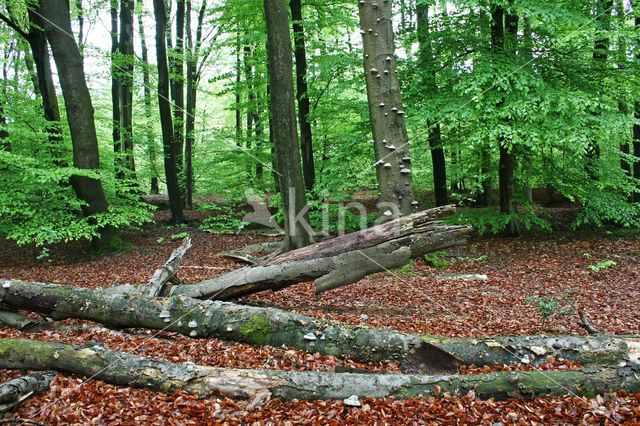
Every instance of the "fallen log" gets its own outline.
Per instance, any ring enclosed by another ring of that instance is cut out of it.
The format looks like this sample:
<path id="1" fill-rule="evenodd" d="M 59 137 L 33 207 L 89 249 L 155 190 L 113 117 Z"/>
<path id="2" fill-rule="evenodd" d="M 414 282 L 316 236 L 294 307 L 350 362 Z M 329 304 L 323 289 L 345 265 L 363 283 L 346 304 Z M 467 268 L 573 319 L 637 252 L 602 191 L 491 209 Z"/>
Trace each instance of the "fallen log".
<path id="1" fill-rule="evenodd" d="M 0 413 L 4 413 L 13 410 L 24 401 L 30 397 L 40 395 L 49 389 L 51 383 L 55 377 L 55 373 L 48 372 L 43 374 L 37 373 L 26 375 L 0 384 Z"/>
<path id="2" fill-rule="evenodd" d="M 0 280 L 0 304 L 13 309 L 22 309 L 42 313 L 54 319 L 72 318 L 95 321 L 112 328 L 143 328 L 175 332 L 194 337 L 213 337 L 226 340 L 262 345 L 295 347 L 308 352 L 345 357 L 356 357 L 365 362 L 376 362 L 386 360 L 401 360 L 425 341 L 457 357 L 465 364 L 485 365 L 543 361 L 548 355 L 578 361 L 584 364 L 597 363 L 613 363 L 632 356 L 636 361 L 640 348 L 640 338 L 601 335 L 591 336 L 548 336 L 502 337 L 479 339 L 454 339 L 433 337 L 328 321 L 276 309 L 242 305 L 219 301 L 202 301 L 184 297 L 155 298 L 110 292 L 110 289 L 94 290 L 62 285 Z"/>
<path id="3" fill-rule="evenodd" d="M 109 349 L 96 345 L 72 345 L 63 343 L 18 339 L 0 339 L 0 368 L 27 369 L 37 370 L 48 369 L 85 376 L 117 385 L 138 387 L 168 393 L 181 389 L 202 397 L 220 395 L 235 398 L 251 398 L 268 391 L 273 397 L 285 399 L 343 399 L 355 394 L 361 397 L 382 398 L 392 396 L 399 398 L 436 395 L 440 392 L 462 395 L 472 392 L 481 399 L 533 398 L 554 395 L 594 395 L 624 390 L 630 393 L 640 392 L 640 366 L 633 363 L 618 367 L 601 366 L 588 369 L 565 371 L 498 372 L 473 375 L 435 375 L 373 374 L 226 369 L 196 365 L 191 363 L 179 364 L 157 359 L 151 359 Z"/>
<path id="4" fill-rule="evenodd" d="M 436 219 L 455 212 L 455 206 L 451 205 L 412 214 L 383 224 L 335 238 L 276 256 L 258 265 L 243 268 L 198 284 L 173 286 L 166 286 L 163 296 L 181 296 L 227 300 L 266 290 L 276 291 L 296 283 L 315 280 L 317 293 L 326 291 L 356 282 L 370 274 L 404 266 L 412 259 L 418 258 L 427 253 L 444 249 L 465 243 L 467 235 L 473 230 L 470 226 L 447 226 Z"/>
<path id="5" fill-rule="evenodd" d="M 159 295 L 167 282 L 174 282 L 180 284 L 182 283 L 177 277 L 177 269 L 183 257 L 191 246 L 191 238 L 186 237 L 178 248 L 174 250 L 165 264 L 156 270 L 150 279 L 145 292 L 147 296 L 154 297 Z"/>

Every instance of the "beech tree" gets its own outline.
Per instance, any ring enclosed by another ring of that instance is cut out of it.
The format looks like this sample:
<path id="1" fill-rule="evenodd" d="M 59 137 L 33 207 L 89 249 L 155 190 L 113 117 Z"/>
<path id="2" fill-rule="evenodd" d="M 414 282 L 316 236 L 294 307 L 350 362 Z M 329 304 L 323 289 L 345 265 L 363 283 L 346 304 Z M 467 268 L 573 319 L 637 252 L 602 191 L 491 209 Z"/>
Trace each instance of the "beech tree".
<path id="1" fill-rule="evenodd" d="M 429 37 L 429 7 L 427 3 L 417 3 L 417 33 L 420 51 L 419 52 L 420 66 L 422 70 L 423 80 L 423 92 L 425 100 L 428 102 L 430 96 L 438 92 L 438 88 L 435 76 L 436 69 L 433 56 L 431 41 Z M 447 182 L 445 153 L 442 144 L 441 127 L 439 122 L 434 122 L 426 124 L 429 126 L 428 135 L 430 149 L 432 160 L 434 189 L 436 206 L 442 206 L 448 204 Z"/>
<path id="2" fill-rule="evenodd" d="M 75 40 L 72 35 L 69 7 L 61 7 L 52 0 L 41 0 L 39 8 L 35 10 L 44 17 L 47 38 L 51 46 L 59 77 L 65 103 L 73 147 L 73 163 L 76 168 L 92 171 L 98 171 L 99 165 L 98 141 L 95 128 L 94 113 L 90 94 L 87 87 L 82 62 L 82 58 Z M 79 175 L 73 175 L 70 180 L 78 198 L 85 203 L 81 208 L 86 217 L 91 217 L 108 211 L 108 204 L 103 189 L 101 181 L 94 177 Z M 111 229 L 102 227 L 100 238 L 94 238 L 93 242 L 96 247 L 106 244 L 111 235 Z"/>
<path id="3" fill-rule="evenodd" d="M 169 96 L 169 86 L 170 84 L 166 45 L 167 15 L 164 0 L 154 0 L 154 12 L 156 24 L 156 51 L 158 70 L 158 99 L 163 139 L 164 163 L 166 182 L 172 215 L 171 222 L 175 224 L 184 222 L 183 211 L 183 205 L 179 183 L 178 176 L 174 131 L 172 120 L 171 102 Z"/>
<path id="4" fill-rule="evenodd" d="M 267 34 L 268 70 L 270 86 L 270 106 L 272 125 L 271 133 L 274 142 L 278 177 L 284 215 L 284 224 L 285 236 L 283 244 L 284 250 L 305 247 L 311 240 L 311 230 L 304 225 L 309 225 L 305 191 L 301 167 L 296 120 L 292 71 L 292 48 L 289 27 L 288 9 L 285 0 L 264 0 Z"/>
<path id="5" fill-rule="evenodd" d="M 369 114 L 376 160 L 375 164 L 379 191 L 378 208 L 384 216 L 394 215 L 393 209 L 402 216 L 408 214 L 413 210 L 414 205 L 409 144 L 404 118 L 405 114 L 397 72 L 392 21 L 392 1 L 378 2 L 373 0 L 359 1 L 360 32 L 363 38 L 364 67 L 369 108 Z"/>
<path id="6" fill-rule="evenodd" d="M 310 108 L 310 104 L 307 80 L 307 64 L 305 39 L 301 0 L 289 0 L 293 24 L 296 82 L 296 95 L 298 107 L 298 119 L 300 130 L 300 140 L 305 188 L 308 190 L 312 190 L 315 183 L 315 174 L 314 155 L 311 125 L 309 121 Z"/>

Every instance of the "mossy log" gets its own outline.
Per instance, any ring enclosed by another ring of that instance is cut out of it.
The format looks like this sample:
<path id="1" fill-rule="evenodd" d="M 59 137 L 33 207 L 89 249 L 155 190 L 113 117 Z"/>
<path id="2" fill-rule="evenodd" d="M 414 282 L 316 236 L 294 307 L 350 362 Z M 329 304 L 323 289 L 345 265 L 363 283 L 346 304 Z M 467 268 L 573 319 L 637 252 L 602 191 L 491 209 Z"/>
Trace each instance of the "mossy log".
<path id="1" fill-rule="evenodd" d="M 465 243 L 467 235 L 473 230 L 469 226 L 448 226 L 436 219 L 454 212 L 456 207 L 450 205 L 416 213 L 363 230 L 345 235 L 276 256 L 258 265 L 243 268 L 198 284 L 173 286 L 165 288 L 163 295 L 181 296 L 227 300 L 266 290 L 278 290 L 297 283 L 315 280 L 317 293 L 340 287 L 358 281 L 370 274 L 404 266 L 412 259 L 419 258 L 425 254 Z"/>
<path id="2" fill-rule="evenodd" d="M 527 360 L 534 363 L 552 356 L 588 363 L 612 363 L 630 356 L 635 357 L 640 350 L 639 339 L 603 335 L 591 336 L 547 336 L 507 337 L 480 339 L 446 339 L 362 326 L 354 326 L 334 321 L 322 320 L 277 309 L 242 305 L 219 301 L 203 301 L 183 297 L 155 298 L 110 292 L 109 289 L 94 290 L 62 285 L 0 280 L 0 304 L 13 310 L 21 309 L 39 312 L 55 319 L 72 318 L 95 321 L 112 328 L 144 328 L 176 332 L 193 337 L 210 337 L 252 344 L 293 347 L 326 355 L 357 357 L 363 361 L 401 360 L 424 342 L 430 343 L 460 359 L 463 363 L 479 365 L 506 364 Z"/>
<path id="3" fill-rule="evenodd" d="M 49 389 L 51 383 L 55 377 L 55 373 L 49 372 L 43 373 L 35 373 L 23 376 L 0 384 L 0 414 L 14 409 L 29 397 L 39 395 L 43 393 Z M 41 367 L 36 370 L 43 370 Z"/>
<path id="4" fill-rule="evenodd" d="M 0 368 L 14 368 L 57 371 L 85 376 L 118 385 L 138 387 L 168 393 L 181 389 L 202 397 L 221 395 L 236 398 L 250 398 L 268 391 L 273 397 L 287 399 L 342 399 L 352 396 L 382 398 L 390 396 L 401 398 L 434 395 L 435 391 L 463 395 L 473 391 L 478 398 L 504 399 L 513 397 L 527 399 L 552 395 L 592 395 L 624 390 L 631 393 L 640 392 L 640 372 L 637 363 L 622 367 L 602 366 L 583 370 L 562 371 L 498 372 L 474 375 L 435 375 L 370 374 L 268 370 L 248 370 L 215 368 L 188 363 L 181 364 L 129 354 L 94 345 L 79 345 L 21 339 L 0 339 Z"/>

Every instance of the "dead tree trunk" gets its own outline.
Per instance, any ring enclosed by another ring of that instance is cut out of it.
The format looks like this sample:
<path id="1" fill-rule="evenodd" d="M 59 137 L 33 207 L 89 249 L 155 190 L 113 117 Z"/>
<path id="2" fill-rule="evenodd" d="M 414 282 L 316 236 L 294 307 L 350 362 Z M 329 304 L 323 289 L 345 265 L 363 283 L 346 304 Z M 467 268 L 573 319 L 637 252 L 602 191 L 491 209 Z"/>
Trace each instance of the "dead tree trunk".
<path id="1" fill-rule="evenodd" d="M 547 336 L 505 337 L 481 339 L 446 339 L 361 326 L 354 326 L 292 313 L 272 308 L 263 308 L 216 301 L 199 301 L 183 297 L 153 298 L 135 295 L 142 286 L 127 286 L 123 286 L 102 290 L 95 290 L 60 285 L 0 280 L 0 305 L 13 310 L 21 309 L 42 313 L 54 319 L 74 318 L 94 321 L 113 328 L 145 328 L 175 332 L 194 337 L 210 337 L 252 344 L 278 346 L 284 345 L 322 354 L 346 357 L 357 357 L 364 362 L 375 362 L 394 359 L 403 359 L 424 342 L 456 356 L 464 364 L 486 365 L 544 361 L 548 355 L 578 361 L 583 364 L 596 363 L 611 363 L 630 357 L 637 361 L 640 339 L 601 335 L 593 336 Z"/>
<path id="2" fill-rule="evenodd" d="M 14 410 L 24 401 L 30 397 L 40 395 L 49 389 L 50 385 L 54 378 L 55 374 L 48 372 L 44 374 L 36 373 L 23 376 L 0 384 L 0 413 L 3 413 Z"/>
<path id="3" fill-rule="evenodd" d="M 417 258 L 427 253 L 462 244 L 466 241 L 466 236 L 472 229 L 466 226 L 448 226 L 435 219 L 453 212 L 455 208 L 450 205 L 413 214 L 377 226 L 285 253 L 257 266 L 243 268 L 198 284 L 168 288 L 165 295 L 201 298 L 231 299 L 266 290 L 277 290 L 301 282 L 315 280 L 317 293 L 333 289 L 356 282 L 370 274 L 404 266 L 412 259 Z"/>
<path id="4" fill-rule="evenodd" d="M 260 393 L 282 399 L 342 399 L 352 396 L 379 398 L 389 397 L 406 398 L 436 395 L 436 391 L 462 395 L 474 392 L 477 397 L 484 399 L 531 398 L 555 395 L 594 393 L 601 394 L 624 390 L 630 393 L 640 392 L 639 365 L 632 364 L 621 367 L 604 366 L 581 370 L 561 371 L 498 372 L 473 375 L 433 375 L 370 374 L 268 370 L 223 369 L 192 364 L 179 364 L 157 359 L 151 359 L 109 349 L 96 345 L 78 345 L 21 339 L 0 339 L 0 368 L 47 369 L 87 376 L 113 384 L 138 387 L 169 393 L 181 389 L 202 397 L 220 395 L 236 398 L 252 398 Z"/>

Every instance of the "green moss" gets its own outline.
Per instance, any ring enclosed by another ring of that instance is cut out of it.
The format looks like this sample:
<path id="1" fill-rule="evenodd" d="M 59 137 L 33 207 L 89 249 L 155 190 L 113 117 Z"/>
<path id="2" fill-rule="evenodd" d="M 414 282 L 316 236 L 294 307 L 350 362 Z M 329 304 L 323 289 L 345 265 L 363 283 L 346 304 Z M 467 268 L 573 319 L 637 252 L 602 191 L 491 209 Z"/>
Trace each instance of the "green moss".
<path id="1" fill-rule="evenodd" d="M 272 328 L 268 319 L 263 316 L 251 316 L 249 321 L 238 329 L 242 334 L 250 338 L 255 344 L 262 345 L 268 342 L 272 333 Z"/>
<path id="2" fill-rule="evenodd" d="M 590 389 L 586 387 L 582 387 L 578 389 L 577 394 L 577 395 L 581 397 L 585 397 L 591 399 L 596 397 L 597 395 L 595 392 Z"/>

